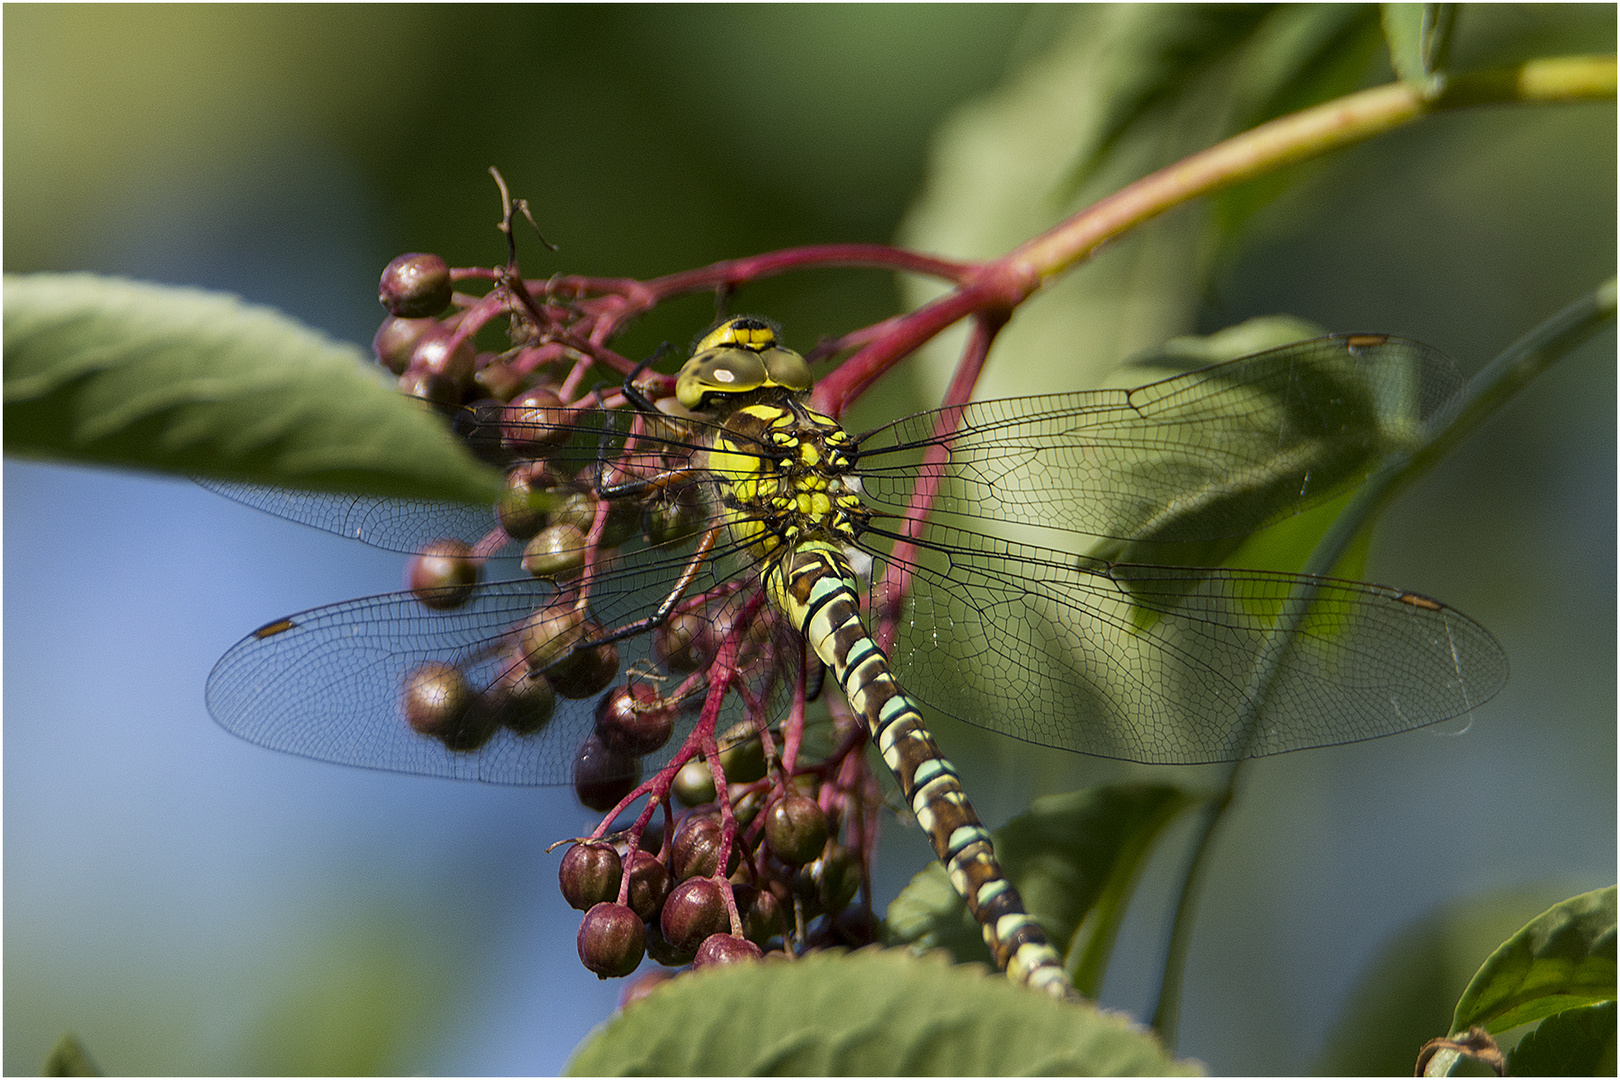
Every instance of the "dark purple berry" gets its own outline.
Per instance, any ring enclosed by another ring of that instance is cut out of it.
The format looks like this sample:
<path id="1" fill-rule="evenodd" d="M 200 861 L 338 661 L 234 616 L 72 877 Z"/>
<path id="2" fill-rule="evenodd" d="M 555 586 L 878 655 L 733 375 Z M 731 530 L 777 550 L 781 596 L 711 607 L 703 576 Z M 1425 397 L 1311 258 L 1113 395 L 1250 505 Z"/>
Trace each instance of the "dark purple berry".
<path id="1" fill-rule="evenodd" d="M 875 943 L 878 939 L 880 925 L 874 913 L 865 905 L 844 907 L 833 919 L 832 926 L 834 940 L 848 948 L 859 948 Z"/>
<path id="2" fill-rule="evenodd" d="M 593 526 L 600 500 L 593 494 L 581 491 L 573 491 L 564 497 L 552 510 L 552 521 L 569 524 L 576 528 L 583 534 L 588 534 Z"/>
<path id="3" fill-rule="evenodd" d="M 500 402 L 490 398 L 484 398 L 471 402 L 451 416 L 452 431 L 475 456 L 488 463 L 504 468 L 512 459 L 500 444 L 500 435 L 498 425 L 490 420 L 491 416 L 499 414 Z"/>
<path id="4" fill-rule="evenodd" d="M 541 672 L 564 656 L 583 638 L 586 629 L 584 613 L 569 603 L 556 603 L 535 612 L 523 624 L 519 632 L 519 645 L 530 668 Z"/>
<path id="5" fill-rule="evenodd" d="M 630 875 L 629 904 L 639 917 L 649 922 L 657 918 L 670 889 L 670 881 L 667 869 L 653 854 L 639 850 L 630 853 L 626 861 Z"/>
<path id="6" fill-rule="evenodd" d="M 733 792 L 733 815 L 740 829 L 746 829 L 759 814 L 764 805 L 768 792 L 758 787 L 751 787 L 739 797 Z"/>
<path id="7" fill-rule="evenodd" d="M 676 797 L 684 806 L 693 807 L 713 802 L 717 795 L 712 773 L 707 764 L 700 758 L 694 758 L 686 763 L 677 773 L 673 783 L 673 790 Z"/>
<path id="8" fill-rule="evenodd" d="M 559 869 L 559 883 L 565 899 L 577 910 L 589 911 L 595 904 L 616 900 L 622 879 L 622 865 L 618 854 L 608 844 L 574 844 L 563 856 Z"/>
<path id="9" fill-rule="evenodd" d="M 763 950 L 753 942 L 724 933 L 716 933 L 702 942 L 696 953 L 693 963 L 694 970 L 757 961 L 763 959 Z"/>
<path id="10" fill-rule="evenodd" d="M 620 655 L 617 646 L 610 642 L 595 647 L 577 650 L 548 668 L 546 674 L 557 693 L 565 698 L 580 700 L 594 696 L 609 686 L 618 675 L 620 667 Z"/>
<path id="11" fill-rule="evenodd" d="M 407 368 L 398 381 L 399 390 L 404 394 L 421 399 L 443 410 L 449 411 L 460 405 L 462 398 L 462 389 L 456 381 L 438 373 Z"/>
<path id="12" fill-rule="evenodd" d="M 514 540 L 527 540 L 533 537 L 547 524 L 550 504 L 555 498 L 548 485 L 550 478 L 544 466 L 530 461 L 514 468 L 507 474 L 506 487 L 496 505 L 497 516 L 503 531 Z"/>
<path id="13" fill-rule="evenodd" d="M 621 977 L 634 971 L 643 957 L 645 948 L 645 928 L 643 922 L 628 907 L 614 903 L 603 902 L 595 905 L 583 916 L 577 938 L 577 947 L 582 964 L 602 978 Z"/>
<path id="14" fill-rule="evenodd" d="M 708 814 L 694 813 L 686 817 L 677 828 L 672 843 L 670 860 L 672 870 L 678 881 L 696 877 L 712 877 L 718 868 L 722 843 L 722 826 L 718 818 Z M 740 858 L 737 845 L 733 843 L 727 863 L 727 875 L 736 871 Z"/>
<path id="15" fill-rule="evenodd" d="M 633 683 L 616 689 L 602 698 L 596 710 L 596 732 L 610 749 L 632 756 L 642 756 L 658 750 L 668 742 L 674 730 L 674 710 L 661 703 L 657 690 L 644 683 Z"/>
<path id="16" fill-rule="evenodd" d="M 677 949 L 686 950 L 696 949 L 709 935 L 722 933 L 729 928 L 729 918 L 720 886 L 707 878 L 692 878 L 675 886 L 663 903 L 660 916 L 660 925 L 665 938 Z"/>
<path id="17" fill-rule="evenodd" d="M 721 829 L 718 817 L 711 811 L 687 814 L 678 822 L 672 841 L 669 855 L 670 871 L 677 882 L 694 877 L 712 877 L 719 864 L 719 850 L 721 839 Z"/>
<path id="18" fill-rule="evenodd" d="M 695 953 L 693 949 L 682 950 L 675 947 L 664 937 L 658 920 L 654 920 L 646 924 L 646 945 L 647 955 L 656 963 L 665 967 L 681 967 L 692 963 Z"/>
<path id="19" fill-rule="evenodd" d="M 779 901 L 771 891 L 744 884 L 734 886 L 734 895 L 742 921 L 744 936 L 762 947 L 782 933 Z"/>
<path id="20" fill-rule="evenodd" d="M 703 526 L 703 511 L 694 494 L 689 491 L 677 499 L 664 501 L 648 506 L 643 516 L 642 531 L 649 543 L 656 546 L 677 543 L 696 534 Z"/>
<path id="21" fill-rule="evenodd" d="M 651 820 L 641 834 L 637 845 L 640 850 L 658 855 L 662 848 L 665 828 L 664 822 L 660 817 Z"/>
<path id="22" fill-rule="evenodd" d="M 406 678 L 401 701 L 401 709 L 407 723 L 420 734 L 440 740 L 459 726 L 471 710 L 475 697 L 463 673 L 456 667 L 440 662 L 429 662 L 413 670 Z"/>
<path id="23" fill-rule="evenodd" d="M 749 783 L 764 777 L 766 770 L 763 746 L 755 725 L 750 721 L 743 721 L 727 730 L 720 738 L 720 765 L 727 783 Z"/>
<path id="24" fill-rule="evenodd" d="M 852 901 L 860 888 L 860 869 L 852 851 L 842 844 L 832 843 L 825 850 L 821 858 L 809 865 L 818 890 L 818 897 L 822 910 L 829 913 L 839 912 Z"/>
<path id="25" fill-rule="evenodd" d="M 707 623 L 695 612 L 685 612 L 673 616 L 657 629 L 653 638 L 654 655 L 662 666 L 670 672 L 682 674 L 697 670 L 702 658 L 700 654 L 707 635 Z"/>
<path id="26" fill-rule="evenodd" d="M 475 383 L 495 399 L 504 402 L 508 400 L 522 388 L 524 380 L 523 375 L 513 369 L 506 360 L 498 356 L 491 357 L 487 354 L 480 354 L 478 358 L 474 378 Z"/>
<path id="27" fill-rule="evenodd" d="M 449 750 L 462 753 L 470 753 L 483 747 L 499 727 L 494 718 L 479 706 L 479 702 L 475 700 L 473 707 L 469 709 L 456 725 L 440 733 L 439 740 Z"/>
<path id="28" fill-rule="evenodd" d="M 557 695 L 544 676 L 531 670 L 520 661 L 511 663 L 485 692 L 483 706 L 495 723 L 508 729 L 520 736 L 532 736 L 542 730 L 549 722 L 554 714 Z"/>
<path id="29" fill-rule="evenodd" d="M 426 334 L 439 333 L 439 324 L 432 318 L 414 318 L 404 319 L 391 316 L 385 319 L 374 336 L 373 349 L 378 361 L 396 376 L 404 373 L 417 346 Z"/>
<path id="30" fill-rule="evenodd" d="M 606 510 L 600 542 L 602 548 L 616 548 L 637 534 L 639 528 L 640 510 L 638 504 L 629 499 L 603 500 L 593 493 L 576 491 L 562 499 L 552 510 L 550 519 L 553 523 L 571 525 L 588 537 L 594 526 L 597 517 L 605 502 Z"/>
<path id="31" fill-rule="evenodd" d="M 429 254 L 412 253 L 399 256 L 390 262 L 382 274 L 379 287 L 379 301 L 392 315 L 402 318 L 418 318 L 438 315 L 451 303 L 452 286 L 449 268 L 440 256 Z"/>
<path id="32" fill-rule="evenodd" d="M 771 851 L 785 863 L 796 866 L 809 862 L 821 854 L 828 839 L 828 824 L 824 813 L 816 801 L 800 795 L 791 795 L 772 805 L 767 811 L 765 829 Z"/>
<path id="33" fill-rule="evenodd" d="M 584 740 L 575 759 L 573 777 L 575 794 L 580 803 L 589 809 L 605 813 L 615 808 L 640 782 L 640 765 L 637 759 L 610 751 L 593 733 Z"/>
<path id="34" fill-rule="evenodd" d="M 476 354 L 472 342 L 447 332 L 426 336 L 420 341 L 410 359 L 408 372 L 421 372 L 441 376 L 460 388 L 470 383 L 475 367 Z"/>
<path id="35" fill-rule="evenodd" d="M 407 563 L 406 585 L 424 606 L 438 610 L 450 610 L 464 605 L 473 595 L 481 574 L 480 562 L 471 557 L 471 547 L 458 539 L 445 538 L 432 541 Z"/>
<path id="36" fill-rule="evenodd" d="M 621 994 L 619 1006 L 621 1010 L 626 1008 L 648 996 L 661 985 L 673 978 L 672 973 L 657 969 L 650 969 L 631 979 Z M 649 955 L 651 955 L 651 930 L 649 926 Z"/>
<path id="37" fill-rule="evenodd" d="M 560 397 L 548 389 L 534 388 L 521 394 L 507 405 L 502 414 L 502 436 L 506 447 L 520 454 L 539 455 L 547 449 L 568 442 L 578 422 L 578 411 L 565 406 Z"/>
<path id="38" fill-rule="evenodd" d="M 521 565 L 533 577 L 555 580 L 574 578 L 584 566 L 586 549 L 586 534 L 571 523 L 555 522 L 538 530 L 525 547 Z"/>

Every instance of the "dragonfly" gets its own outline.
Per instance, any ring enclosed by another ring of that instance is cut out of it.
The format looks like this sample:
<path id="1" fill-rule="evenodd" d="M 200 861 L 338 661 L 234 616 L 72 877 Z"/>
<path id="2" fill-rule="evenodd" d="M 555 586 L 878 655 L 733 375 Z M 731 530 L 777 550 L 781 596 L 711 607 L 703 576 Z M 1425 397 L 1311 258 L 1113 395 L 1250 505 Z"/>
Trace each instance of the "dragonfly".
<path id="1" fill-rule="evenodd" d="M 907 416 L 857 436 L 807 405 L 811 368 L 766 319 L 729 318 L 700 340 L 668 399 L 654 401 L 625 379 L 626 408 L 466 406 L 456 420 L 469 443 L 507 468 L 509 498 L 492 508 L 211 484 L 246 505 L 390 550 L 419 554 L 451 542 L 480 565 L 522 565 L 524 572 L 348 601 L 279 619 L 248 635 L 222 657 L 207 682 L 208 709 L 226 730 L 265 747 L 352 765 L 512 784 L 574 784 L 591 755 L 630 792 L 641 777 L 692 757 L 690 731 L 717 722 L 716 703 L 765 730 L 829 676 L 898 780 L 901 792 L 1010 978 L 1060 996 L 1072 993 L 1062 962 L 1007 880 L 955 770 L 926 728 L 925 707 L 1039 746 L 1150 764 L 1225 762 L 1381 737 L 1458 717 L 1489 699 L 1506 683 L 1506 657 L 1484 627 L 1437 600 L 1386 585 L 1221 566 L 1246 536 L 1351 490 L 1394 454 L 1413 449 L 1433 417 L 1454 406 L 1462 382 L 1450 360 L 1423 344 L 1381 335 L 1336 335 L 1304 341 L 1134 387 L 967 403 Z M 602 745 L 604 701 L 641 681 L 674 717 L 649 740 Z M 1285 634 L 1278 627 L 1302 588 L 1312 596 L 1308 613 Z"/>

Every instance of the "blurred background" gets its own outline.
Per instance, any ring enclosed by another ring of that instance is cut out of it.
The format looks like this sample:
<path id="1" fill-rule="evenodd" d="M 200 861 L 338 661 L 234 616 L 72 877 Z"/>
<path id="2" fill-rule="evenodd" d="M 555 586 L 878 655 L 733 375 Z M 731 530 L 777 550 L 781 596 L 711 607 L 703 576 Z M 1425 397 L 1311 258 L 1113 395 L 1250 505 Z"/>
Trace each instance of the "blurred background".
<path id="1" fill-rule="evenodd" d="M 1063 119 L 1038 93 L 1108 39 L 1067 9 L 956 5 L 825 7 L 9 7 L 4 16 L 4 266 L 7 271 L 86 270 L 231 291 L 363 344 L 377 327 L 376 276 L 392 255 L 419 249 L 467 266 L 504 260 L 489 164 L 500 167 L 560 252 L 527 245 L 524 270 L 644 277 L 800 243 L 905 240 L 948 255 L 995 254 L 954 178 L 1016 168 L 1052 135 L 1018 131 L 1012 116 Z M 547 843 L 591 828 L 571 795 L 365 772 L 280 756 L 232 739 L 208 719 L 201 690 L 215 658 L 252 627 L 303 608 L 400 587 L 401 559 L 253 513 L 179 480 L 6 460 L 4 475 L 4 1071 L 34 1073 L 60 1032 L 76 1031 L 103 1069 L 118 1073 L 555 1073 L 620 991 L 581 969 Z M 1610 329 L 1542 378 L 1396 507 L 1381 526 L 1367 577 L 1440 597 L 1492 628 L 1511 659 L 1511 684 L 1465 724 L 1258 763 L 1216 852 L 1188 970 L 1179 1050 L 1224 1073 L 1351 1069 L 1355 1024 L 1378 1025 L 1364 978 L 1408 961 L 1470 973 L 1495 941 L 1553 899 L 1615 881 L 1615 340 Z M 1081 298 L 1034 303 L 1092 320 L 1049 333 L 1059 348 L 1120 359 L 1136 346 L 1269 313 L 1425 340 L 1474 372 L 1513 339 L 1615 270 L 1615 118 L 1612 105 L 1492 109 L 1435 118 L 1292 175 L 1288 193 L 1157 281 L 1147 304 L 1141 268 L 1154 251 L 1188 250 L 1185 215 L 1172 215 L 1075 275 Z M 986 818 L 998 824 L 1038 793 L 1150 774 L 940 725 Z M 1614 7 L 1463 9 L 1454 57 L 1461 67 L 1614 48 Z M 903 294 L 886 274 L 818 271 L 750 286 L 734 306 L 780 318 L 797 345 L 892 314 Z M 1107 983 L 1104 1003 L 1143 1015 L 1161 958 L 1168 891 L 1186 835 L 1177 832 L 1147 874 Z M 1051 390 L 1053 354 L 1015 323 L 986 373 L 995 394 Z M 713 316 L 710 299 L 669 304 L 621 339 L 627 356 L 687 340 Z M 942 370 L 920 360 L 862 402 L 851 427 L 925 406 Z M 917 830 L 886 829 L 877 899 L 886 902 L 929 857 Z"/>

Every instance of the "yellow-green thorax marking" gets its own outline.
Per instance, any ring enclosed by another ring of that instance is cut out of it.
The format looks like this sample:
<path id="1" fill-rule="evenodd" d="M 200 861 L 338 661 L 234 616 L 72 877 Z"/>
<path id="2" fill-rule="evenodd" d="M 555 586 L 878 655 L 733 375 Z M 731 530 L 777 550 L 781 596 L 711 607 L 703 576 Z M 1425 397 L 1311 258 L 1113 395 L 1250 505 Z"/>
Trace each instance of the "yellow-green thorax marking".
<path id="1" fill-rule="evenodd" d="M 848 452 L 849 436 L 835 420 L 806 408 L 801 398 L 812 386 L 808 366 L 800 355 L 776 345 L 773 330 L 760 319 L 740 318 L 728 321 L 704 338 L 677 377 L 677 397 L 685 407 L 713 414 L 723 424 L 708 453 L 706 468 L 719 480 L 733 535 L 759 559 L 768 561 L 808 540 L 846 542 L 856 538 L 866 519 Z"/>
<path id="2" fill-rule="evenodd" d="M 989 837 L 963 791 L 956 774 L 926 730 L 918 709 L 894 679 L 887 657 L 861 624 L 857 581 L 843 550 L 861 534 L 869 515 L 861 503 L 848 436 L 837 422 L 801 403 L 812 382 L 804 358 L 778 345 L 773 327 L 762 320 L 744 317 L 728 320 L 704 338 L 677 377 L 677 398 L 685 408 L 707 415 L 722 425 L 708 452 L 707 469 L 718 481 L 731 532 L 763 565 L 762 582 L 772 603 L 788 618 L 835 675 L 850 704 L 862 718 L 915 815 L 982 930 L 993 957 L 1012 979 L 1063 997 L 1074 994 L 1062 964 L 999 866 Z"/>

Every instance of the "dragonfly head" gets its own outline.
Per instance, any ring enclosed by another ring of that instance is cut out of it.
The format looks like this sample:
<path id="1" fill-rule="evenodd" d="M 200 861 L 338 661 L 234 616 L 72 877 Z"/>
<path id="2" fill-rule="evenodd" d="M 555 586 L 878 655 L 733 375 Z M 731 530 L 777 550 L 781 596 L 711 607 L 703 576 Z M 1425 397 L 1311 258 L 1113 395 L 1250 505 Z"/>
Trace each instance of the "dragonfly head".
<path id="1" fill-rule="evenodd" d="M 761 390 L 784 390 L 796 394 L 808 391 L 812 385 L 812 377 L 807 363 L 801 355 L 778 345 L 774 326 L 762 319 L 745 315 L 727 320 L 699 341 L 692 356 L 677 374 L 676 396 L 683 407 L 699 412 L 708 407 L 712 397 L 749 394 Z"/>

